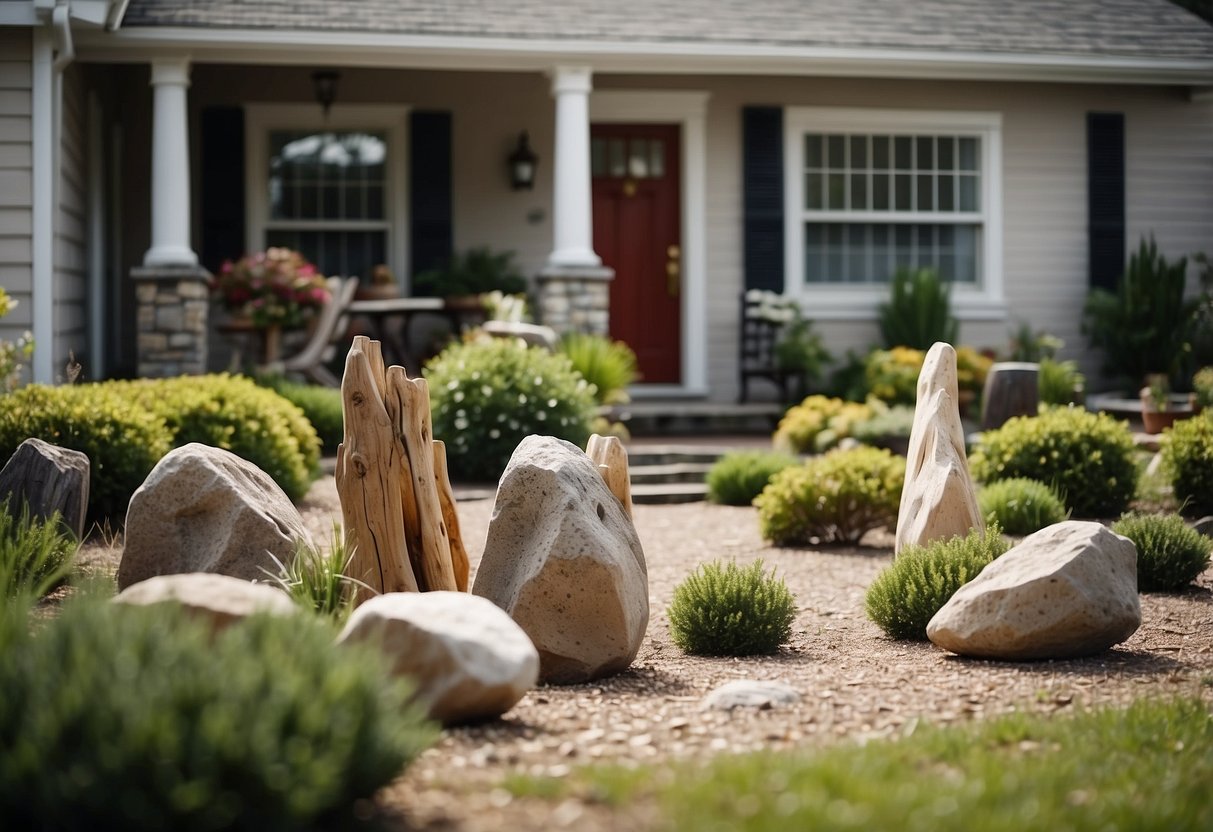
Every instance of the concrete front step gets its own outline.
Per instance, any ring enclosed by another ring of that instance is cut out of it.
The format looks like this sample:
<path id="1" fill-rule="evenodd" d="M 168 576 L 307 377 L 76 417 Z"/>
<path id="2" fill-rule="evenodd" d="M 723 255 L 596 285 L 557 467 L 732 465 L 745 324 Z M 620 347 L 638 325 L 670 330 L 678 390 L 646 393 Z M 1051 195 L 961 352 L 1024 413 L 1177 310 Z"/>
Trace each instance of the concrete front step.
<path id="1" fill-rule="evenodd" d="M 706 498 L 706 486 L 703 482 L 695 483 L 662 483 L 636 484 L 634 481 L 631 490 L 632 501 L 636 504 L 665 504 L 699 502 Z"/>
<path id="2" fill-rule="evenodd" d="M 684 483 L 702 483 L 707 473 L 712 468 L 712 463 L 689 462 L 654 465 L 638 465 L 634 466 L 629 462 L 629 471 L 632 484 Z"/>
<path id="3" fill-rule="evenodd" d="M 730 449 L 724 447 L 704 445 L 646 445 L 627 448 L 628 453 L 629 469 L 633 471 L 638 467 L 684 465 L 699 465 L 710 466 Z"/>

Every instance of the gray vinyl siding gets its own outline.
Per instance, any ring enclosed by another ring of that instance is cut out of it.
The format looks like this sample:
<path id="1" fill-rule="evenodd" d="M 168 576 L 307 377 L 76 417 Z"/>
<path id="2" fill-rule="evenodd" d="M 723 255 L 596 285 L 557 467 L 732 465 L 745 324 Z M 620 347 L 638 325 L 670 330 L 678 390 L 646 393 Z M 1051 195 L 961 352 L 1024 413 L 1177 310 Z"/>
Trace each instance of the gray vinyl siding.
<path id="1" fill-rule="evenodd" d="M 86 95 L 82 68 L 76 64 L 67 68 L 63 80 L 62 125 L 57 203 L 57 218 L 54 243 L 55 319 L 54 366 L 57 377 L 68 360 L 69 351 L 81 358 L 87 351 L 87 215 L 87 166 Z"/>
<path id="2" fill-rule="evenodd" d="M 32 104 L 31 79 L 32 35 L 28 28 L 0 28 L 0 284 L 20 305 L 0 321 L 0 339 L 13 341 L 32 326 L 32 165 L 31 126 Z"/>

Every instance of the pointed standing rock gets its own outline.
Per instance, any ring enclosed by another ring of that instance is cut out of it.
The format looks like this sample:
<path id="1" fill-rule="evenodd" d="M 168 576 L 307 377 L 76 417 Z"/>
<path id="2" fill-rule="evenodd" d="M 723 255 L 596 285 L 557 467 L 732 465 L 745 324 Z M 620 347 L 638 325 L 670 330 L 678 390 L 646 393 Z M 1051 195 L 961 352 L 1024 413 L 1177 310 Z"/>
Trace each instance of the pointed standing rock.
<path id="1" fill-rule="evenodd" d="M 895 552 L 899 552 L 908 545 L 924 545 L 934 540 L 966 535 L 974 528 L 984 528 L 966 458 L 963 432 L 958 407 L 956 352 L 949 344 L 940 342 L 933 345 L 926 357 L 918 380 L 916 413 L 910 439 L 905 480 L 898 517 Z"/>

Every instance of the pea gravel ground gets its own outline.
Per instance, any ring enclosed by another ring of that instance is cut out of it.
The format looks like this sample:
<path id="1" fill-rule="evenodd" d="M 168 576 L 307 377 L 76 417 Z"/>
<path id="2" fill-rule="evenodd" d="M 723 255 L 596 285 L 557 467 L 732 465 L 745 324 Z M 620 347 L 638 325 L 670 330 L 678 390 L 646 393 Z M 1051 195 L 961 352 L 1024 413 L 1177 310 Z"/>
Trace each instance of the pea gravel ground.
<path id="1" fill-rule="evenodd" d="M 760 539 L 755 509 L 698 504 L 635 507 L 635 521 L 648 563 L 651 615 L 647 637 L 630 671 L 592 684 L 534 689 L 503 720 L 445 730 L 439 741 L 376 799 L 376 813 L 389 829 L 461 830 L 646 829 L 656 822 L 656 809 L 646 805 L 613 809 L 585 794 L 553 800 L 513 796 L 502 784 L 514 773 L 562 778 L 579 766 L 597 763 L 661 763 L 762 749 L 802 750 L 840 742 L 861 742 L 904 734 L 922 723 L 964 723 L 1014 711 L 1061 713 L 1100 705 L 1123 705 L 1138 697 L 1195 694 L 1213 702 L 1213 570 L 1206 571 L 1191 589 L 1177 595 L 1142 595 L 1143 626 L 1129 641 L 1094 659 L 1011 664 L 958 658 L 925 643 L 893 642 L 865 617 L 862 598 L 869 583 L 891 560 L 891 534 L 874 531 L 859 546 L 782 549 L 768 546 Z M 722 559 L 747 563 L 758 558 L 776 569 L 796 595 L 798 611 L 790 644 L 774 656 L 740 659 L 686 657 L 671 641 L 665 609 L 677 583 L 701 562 Z M 779 680 L 800 691 L 800 703 L 770 710 L 708 711 L 700 705 L 705 693 L 733 679 Z M 300 509 L 317 539 L 326 539 L 341 512 L 332 476 L 317 481 Z M 458 511 L 474 574 L 482 552 L 494 501 L 486 499 L 461 499 Z M 102 571 L 116 571 L 121 546 L 89 546 L 82 556 L 86 565 Z"/>

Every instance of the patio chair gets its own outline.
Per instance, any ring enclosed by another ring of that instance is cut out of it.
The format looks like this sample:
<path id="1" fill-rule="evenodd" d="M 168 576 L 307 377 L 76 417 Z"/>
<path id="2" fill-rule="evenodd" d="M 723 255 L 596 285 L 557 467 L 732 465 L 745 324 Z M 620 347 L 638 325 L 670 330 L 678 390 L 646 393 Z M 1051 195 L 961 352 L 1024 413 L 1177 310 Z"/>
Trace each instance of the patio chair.
<path id="1" fill-rule="evenodd" d="M 331 387 L 340 387 L 340 380 L 325 366 L 333 358 L 338 344 L 344 339 L 349 327 L 349 308 L 359 283 L 359 278 L 329 277 L 326 282 L 330 293 L 330 300 L 322 309 L 309 339 L 300 350 L 291 357 L 258 367 L 259 372 L 271 374 L 299 374 L 319 384 Z"/>
<path id="2" fill-rule="evenodd" d="M 754 378 L 766 379 L 778 388 L 780 402 L 787 404 L 792 400 L 801 372 L 780 367 L 777 360 L 776 347 L 782 334 L 784 323 L 766 318 L 761 314 L 760 303 L 744 291 L 741 296 L 740 319 L 739 359 L 740 403 L 747 403 L 749 381 Z"/>

